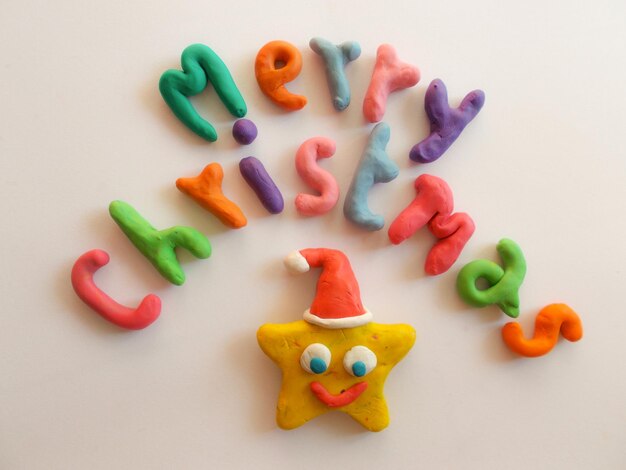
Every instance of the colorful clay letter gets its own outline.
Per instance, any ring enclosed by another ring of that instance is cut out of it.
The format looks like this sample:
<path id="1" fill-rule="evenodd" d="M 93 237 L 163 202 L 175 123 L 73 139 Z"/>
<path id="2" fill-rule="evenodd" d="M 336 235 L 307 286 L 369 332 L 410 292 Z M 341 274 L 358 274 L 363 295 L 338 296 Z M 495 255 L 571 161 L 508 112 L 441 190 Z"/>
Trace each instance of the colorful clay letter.
<path id="1" fill-rule="evenodd" d="M 279 214 L 284 208 L 284 201 L 281 193 L 267 172 L 261 161 L 254 157 L 250 156 L 241 160 L 239 164 L 239 168 L 242 175 L 245 180 L 254 191 L 265 208 L 272 214 Z"/>
<path id="2" fill-rule="evenodd" d="M 334 177 L 328 172 L 317 165 L 316 161 L 321 158 L 328 158 L 333 156 L 336 148 L 333 140 L 323 137 L 314 137 L 304 142 L 297 151 L 296 158 L 296 169 L 301 178 L 311 187 L 321 193 L 319 196 L 301 193 L 297 195 L 295 202 L 296 208 L 300 214 L 307 216 L 320 215 L 330 211 L 337 203 L 339 196 L 339 187 Z"/>
<path id="3" fill-rule="evenodd" d="M 439 239 L 430 250 L 425 263 L 425 272 L 430 275 L 437 275 L 447 271 L 457 259 L 466 243 L 474 232 L 475 226 L 469 215 L 465 213 L 458 213 L 452 214 L 453 206 L 453 198 L 451 190 L 445 181 L 435 176 L 425 174 L 420 176 L 414 181 L 417 195 L 407 208 L 402 211 L 392 223 L 388 232 L 389 238 L 392 243 L 397 245 L 412 235 L 418 230 L 428 224 L 429 230 Z"/>
<path id="4" fill-rule="evenodd" d="M 212 142 L 218 139 L 215 128 L 198 114 L 189 100 L 188 97 L 201 93 L 207 86 L 207 81 L 212 84 L 220 99 L 232 115 L 236 117 L 242 117 L 246 115 L 247 109 L 245 102 L 224 62 L 207 46 L 200 44 L 195 44 L 188 47 L 183 51 L 181 59 L 182 71 L 176 70 L 168 70 L 162 74 L 159 84 L 159 89 L 165 101 L 177 117 L 191 130 L 204 139 Z"/>
<path id="5" fill-rule="evenodd" d="M 476 307 L 482 307 L 496 303 L 502 311 L 509 316 L 515 318 L 519 317 L 519 289 L 524 279 L 526 272 L 526 264 L 524 256 L 519 246 L 510 239 L 501 239 L 497 246 L 497 250 L 502 260 L 504 269 L 494 262 L 485 259 L 475 260 L 465 265 L 458 274 L 457 281 L 457 289 L 460 296 L 466 303 Z M 477 289 L 476 282 L 481 278 L 485 279 L 490 287 L 483 290 Z"/>
<path id="6" fill-rule="evenodd" d="M 317 291 L 311 307 L 305 311 L 303 320 L 285 324 L 265 324 L 257 332 L 258 343 L 265 354 L 271 358 L 282 371 L 282 382 L 276 413 L 277 424 L 284 429 L 293 429 L 326 412 L 336 410 L 346 413 L 370 431 L 380 431 L 389 425 L 389 414 L 383 391 L 385 381 L 390 371 L 410 350 L 415 340 L 415 331 L 411 326 L 403 324 L 390 325 L 371 323 L 372 315 L 361 303 L 359 287 L 347 257 L 340 251 L 321 248 L 300 250 L 288 256 L 286 263 L 289 269 L 298 272 L 306 272 L 312 267 L 323 268 L 317 284 Z"/>
<path id="7" fill-rule="evenodd" d="M 294 94 L 288 91 L 284 85 L 297 77 L 302 69 L 302 57 L 300 51 L 290 43 L 283 41 L 273 41 L 268 43 L 259 50 L 255 63 L 255 75 L 260 88 L 264 94 L 277 104 L 286 110 L 293 111 L 303 108 L 308 100 L 303 96 Z"/>
<path id="8" fill-rule="evenodd" d="M 161 310 L 161 301 L 159 297 L 153 294 L 147 295 L 136 309 L 126 307 L 118 303 L 97 287 L 93 280 L 93 274 L 109 262 L 109 255 L 103 250 L 95 249 L 85 253 L 76 260 L 72 269 L 71 276 L 72 285 L 78 297 L 91 308 L 107 320 L 122 328 L 134 330 L 142 329 L 150 325 L 159 317 Z"/>
<path id="9" fill-rule="evenodd" d="M 177 179 L 176 186 L 179 190 L 189 196 L 202 207 L 210 212 L 214 215 L 224 224 L 235 229 L 243 227 L 247 224 L 247 219 L 239 207 L 233 202 L 224 196 L 221 187 L 224 175 L 222 167 L 217 163 L 211 163 L 205 167 L 197 177 Z"/>
<path id="10" fill-rule="evenodd" d="M 431 82 L 425 95 L 425 109 L 429 119 L 431 134 L 425 139 L 414 146 L 410 152 L 411 160 L 422 163 L 429 163 L 438 159 L 452 144 L 471 120 L 475 117 L 484 105 L 485 95 L 482 90 L 475 90 L 467 94 L 458 108 L 449 108 L 446 86 L 439 78 Z"/>
<path id="11" fill-rule="evenodd" d="M 380 230 L 384 225 L 384 219 L 381 215 L 373 214 L 368 207 L 367 198 L 368 191 L 376 183 L 386 183 L 396 178 L 399 172 L 397 165 L 390 159 L 385 150 L 390 137 L 390 127 L 385 123 L 381 122 L 375 126 L 371 133 L 365 150 L 357 167 L 344 203 L 344 215 L 348 219 L 367 230 L 371 231 Z"/>
<path id="12" fill-rule="evenodd" d="M 502 327 L 502 334 L 503 340 L 509 349 L 520 355 L 528 357 L 537 357 L 546 354 L 551 351 L 558 341 L 559 333 L 568 341 L 575 342 L 581 339 L 583 335 L 582 322 L 576 313 L 566 304 L 552 304 L 543 308 L 536 317 L 534 336 L 529 340 L 525 339 L 520 324 L 515 322 L 509 322 Z"/>
<path id="13" fill-rule="evenodd" d="M 161 275 L 173 284 L 182 285 L 185 281 L 185 275 L 177 259 L 175 249 L 181 247 L 187 250 L 197 258 L 204 259 L 209 257 L 211 253 L 211 246 L 207 238 L 195 228 L 176 226 L 159 231 L 151 225 L 130 205 L 121 201 L 113 201 L 108 208 L 112 217 L 121 229 L 140 252 L 151 262 Z"/>
<path id="14" fill-rule="evenodd" d="M 420 78 L 420 72 L 418 68 L 399 61 L 395 49 L 390 44 L 384 44 L 378 47 L 376 61 L 370 84 L 366 93 L 363 105 L 363 112 L 365 117 L 368 122 L 374 123 L 382 120 L 385 112 L 388 95 L 392 92 L 411 87 L 417 84 Z"/>
<path id="15" fill-rule="evenodd" d="M 348 63 L 357 59 L 361 53 L 361 49 L 358 43 L 353 41 L 345 42 L 337 46 L 326 40 L 321 38 L 312 38 L 309 44 L 312 50 L 323 59 L 325 66 L 327 79 L 331 94 L 334 108 L 338 111 L 346 109 L 349 105 L 351 96 L 349 83 L 345 74 L 344 68 Z"/>
<path id="16" fill-rule="evenodd" d="M 234 138 L 239 144 L 244 145 L 248 145 L 254 141 L 258 135 L 258 131 L 256 126 L 251 120 L 245 119 L 239 119 L 234 123 L 232 133 Z"/>

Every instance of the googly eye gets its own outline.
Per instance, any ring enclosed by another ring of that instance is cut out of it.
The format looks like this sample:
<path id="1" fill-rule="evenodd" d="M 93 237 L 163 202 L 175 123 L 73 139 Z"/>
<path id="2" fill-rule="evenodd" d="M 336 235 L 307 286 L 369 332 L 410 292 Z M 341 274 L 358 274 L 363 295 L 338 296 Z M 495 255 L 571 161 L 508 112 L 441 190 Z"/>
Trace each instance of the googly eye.
<path id="1" fill-rule="evenodd" d="M 327 346 L 320 343 L 313 343 L 306 347 L 301 356 L 300 361 L 301 367 L 309 373 L 320 374 L 327 370 L 331 359 L 331 353 Z"/>
<path id="2" fill-rule="evenodd" d="M 357 377 L 363 377 L 372 371 L 377 366 L 377 359 L 375 354 L 371 350 L 364 346 L 355 346 L 348 351 L 346 353 L 343 360 L 343 364 L 346 371 L 351 375 Z"/>

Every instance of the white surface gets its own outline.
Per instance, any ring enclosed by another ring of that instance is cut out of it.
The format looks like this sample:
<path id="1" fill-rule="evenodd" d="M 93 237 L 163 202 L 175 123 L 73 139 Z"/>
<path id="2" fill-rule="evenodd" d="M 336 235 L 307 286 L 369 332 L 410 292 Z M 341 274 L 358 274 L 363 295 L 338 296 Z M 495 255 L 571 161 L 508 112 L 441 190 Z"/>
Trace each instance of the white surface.
<path id="1" fill-rule="evenodd" d="M 90 2 L 77 1 L 4 1 L 0 15 L 2 79 L 0 113 L 2 260 L 0 335 L 0 463 L 1 469 L 248 469 L 293 468 L 554 469 L 626 469 L 626 392 L 624 295 L 626 251 L 624 121 L 626 72 L 625 5 L 624 1 L 424 2 L 225 2 L 190 1 Z M 289 277 L 281 261 L 290 251 L 314 245 L 345 249 L 360 281 L 364 302 L 379 322 L 410 322 L 419 332 L 415 347 L 390 376 L 386 388 L 392 423 L 382 434 L 368 433 L 343 413 L 330 413 L 288 433 L 275 427 L 274 410 L 280 383 L 279 369 L 256 346 L 255 331 L 262 323 L 298 320 L 312 300 L 317 273 Z M 393 248 L 384 231 L 371 234 L 349 226 L 338 207 L 326 216 L 308 219 L 297 216 L 292 203 L 296 193 L 307 190 L 294 171 L 294 151 L 306 138 L 321 134 L 337 140 L 337 154 L 322 164 L 336 176 L 344 195 L 368 134 L 360 109 L 379 43 L 395 44 L 401 58 L 422 68 L 419 86 L 391 97 L 386 119 L 393 130 L 388 152 L 401 168 L 400 178 L 371 192 L 371 206 L 389 221 L 413 198 L 412 180 L 425 171 L 445 178 L 453 189 L 457 210 L 470 213 L 478 227 L 457 264 L 445 275 L 428 279 L 421 268 L 433 237 L 423 232 Z M 523 248 L 530 269 L 521 291 L 523 327 L 528 332 L 540 307 L 564 300 L 582 315 L 586 337 L 577 345 L 562 340 L 549 356 L 530 360 L 515 358 L 500 341 L 500 327 L 509 319 L 494 308 L 472 310 L 461 304 L 453 288 L 458 269 L 473 258 L 497 258 L 493 246 L 503 235 L 515 239 Z M 164 69 L 178 68 L 182 48 L 196 41 L 212 46 L 229 66 L 248 103 L 250 117 L 259 127 L 259 139 L 247 148 L 238 147 L 230 135 L 232 120 L 212 90 L 195 100 L 201 113 L 219 124 L 220 141 L 211 145 L 195 137 L 176 120 L 158 94 L 157 82 Z M 208 234 L 215 252 L 206 262 L 181 254 L 188 280 L 183 287 L 171 286 L 144 260 L 107 215 L 110 200 L 126 199 L 156 226 L 191 225 Z M 91 248 L 104 248 L 113 258 L 97 275 L 98 284 L 120 302 L 134 305 L 149 291 L 162 296 L 162 317 L 144 332 L 125 332 L 105 322 L 76 299 L 69 282 L 70 266 L 79 255 Z M 408 162 L 408 149 L 428 132 L 422 101 L 428 82 L 442 77 L 454 104 L 469 90 L 481 87 L 488 97 L 483 111 L 439 162 L 421 166 Z M 310 104 L 298 114 L 282 113 L 260 93 L 253 76 L 253 59 L 266 41 L 281 38 L 292 42 L 303 51 L 304 70 L 291 89 L 309 96 Z M 174 188 L 176 177 L 196 175 L 211 160 L 225 166 L 225 190 L 249 216 L 249 226 L 239 231 L 228 230 Z M 354 103 L 343 114 L 333 112 L 321 66 L 307 42 L 315 34 L 335 41 L 360 40 L 363 56 L 348 68 Z M 285 195 L 286 211 L 269 217 L 238 173 L 237 161 L 248 154 L 261 158 Z"/>

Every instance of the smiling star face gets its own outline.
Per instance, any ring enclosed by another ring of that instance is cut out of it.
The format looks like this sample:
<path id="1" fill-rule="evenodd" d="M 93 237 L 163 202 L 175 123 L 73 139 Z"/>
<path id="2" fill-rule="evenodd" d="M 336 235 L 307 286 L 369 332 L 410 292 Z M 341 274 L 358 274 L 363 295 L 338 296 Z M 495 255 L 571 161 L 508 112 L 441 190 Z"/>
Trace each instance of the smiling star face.
<path id="1" fill-rule="evenodd" d="M 326 412 L 335 409 L 345 412 L 370 431 L 379 431 L 385 428 L 389 422 L 387 405 L 383 393 L 385 379 L 391 370 L 406 354 L 415 342 L 415 331 L 411 326 L 403 324 L 389 325 L 370 323 L 353 328 L 329 329 L 302 321 L 284 324 L 265 324 L 257 331 L 257 339 L 262 350 L 281 368 L 283 376 L 277 407 L 277 424 L 284 429 L 293 429 Z"/>

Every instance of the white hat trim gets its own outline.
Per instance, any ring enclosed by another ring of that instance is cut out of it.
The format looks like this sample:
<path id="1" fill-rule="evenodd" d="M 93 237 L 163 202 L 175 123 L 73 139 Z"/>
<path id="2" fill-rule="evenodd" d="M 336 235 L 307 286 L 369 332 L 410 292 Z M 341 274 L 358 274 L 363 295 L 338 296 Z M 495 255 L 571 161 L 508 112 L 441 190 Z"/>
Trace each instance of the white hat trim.
<path id="1" fill-rule="evenodd" d="M 304 312 L 303 319 L 306 321 L 313 324 L 327 328 L 332 329 L 350 328 L 360 326 L 370 322 L 373 317 L 372 313 L 367 309 L 363 314 L 356 316 L 337 318 L 322 318 L 310 312 L 310 308 Z"/>

